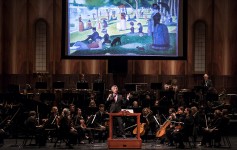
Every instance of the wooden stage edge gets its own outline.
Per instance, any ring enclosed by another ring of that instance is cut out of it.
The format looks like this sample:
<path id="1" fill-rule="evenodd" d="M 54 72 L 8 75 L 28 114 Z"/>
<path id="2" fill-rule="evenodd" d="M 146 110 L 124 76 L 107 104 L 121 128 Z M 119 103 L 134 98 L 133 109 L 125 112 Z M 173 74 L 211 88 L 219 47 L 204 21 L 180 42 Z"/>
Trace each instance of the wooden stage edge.
<path id="1" fill-rule="evenodd" d="M 142 141 L 143 140 L 134 138 L 130 139 L 132 138 L 128 138 L 126 139 L 108 139 L 108 148 L 111 149 L 121 148 L 122 149 L 132 149 L 134 148 L 141 149 L 142 145 Z"/>

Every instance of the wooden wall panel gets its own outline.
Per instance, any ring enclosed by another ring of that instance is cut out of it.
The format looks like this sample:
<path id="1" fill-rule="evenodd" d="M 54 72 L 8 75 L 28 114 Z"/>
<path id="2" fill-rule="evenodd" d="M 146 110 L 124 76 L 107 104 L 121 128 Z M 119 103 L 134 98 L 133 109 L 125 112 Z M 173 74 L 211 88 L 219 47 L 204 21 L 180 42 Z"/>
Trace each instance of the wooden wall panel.
<path id="1" fill-rule="evenodd" d="M 54 35 L 53 37 L 54 31 L 54 25 L 53 21 L 54 21 L 53 17 L 54 5 L 53 0 L 28 0 L 28 10 L 29 14 L 28 14 L 29 34 L 28 38 L 29 50 L 29 55 L 32 56 L 30 62 L 30 64 L 34 66 L 31 66 L 30 67 L 30 73 L 32 73 L 36 70 L 34 70 L 35 54 L 35 24 L 37 20 L 41 19 L 47 22 L 47 29 L 48 27 L 47 34 L 48 34 L 47 37 L 48 37 L 47 42 L 47 55 L 49 62 L 47 66 L 50 73 L 52 73 L 52 69 L 54 62 L 53 64 L 54 59 L 53 55 L 54 47 Z"/>
<path id="2" fill-rule="evenodd" d="M 193 42 L 193 26 L 196 21 L 201 20 L 207 24 L 206 66 L 206 70 L 216 81 L 217 87 L 234 86 L 229 84 L 236 82 L 237 68 L 237 55 L 236 51 L 237 47 L 237 21 L 235 18 L 235 13 L 237 9 L 237 0 L 188 0 L 188 24 L 187 28 L 188 32 L 188 53 L 187 60 L 128 60 L 128 75 L 118 78 L 127 82 L 150 82 L 163 81 L 175 77 L 181 79 L 183 86 L 187 86 L 198 85 L 202 75 L 193 75 L 193 61 L 194 55 L 193 51 L 194 47 Z M 49 73 L 56 76 L 68 74 L 68 79 L 71 84 L 71 78 L 77 77 L 78 74 L 83 73 L 87 74 L 108 73 L 108 60 L 65 60 L 61 58 L 61 32 L 62 28 L 61 23 L 61 11 L 62 9 L 61 0 L 6 0 L 0 2 L 0 8 L 2 13 L 0 15 L 0 74 L 5 74 L 9 75 L 14 74 L 27 74 L 31 75 L 34 71 L 35 49 L 35 23 L 38 19 L 42 19 L 46 21 L 48 25 L 48 55 L 49 61 L 48 63 Z M 13 78 L 6 81 L 15 81 L 20 83 L 21 77 L 17 77 L 13 75 Z M 29 75 L 23 80 L 29 82 Z M 189 79 L 183 78 L 184 74 Z"/>
<path id="3" fill-rule="evenodd" d="M 185 75 L 185 61 L 179 60 L 180 61 L 176 60 L 163 60 L 161 63 L 161 74 L 164 75 Z"/>
<path id="4" fill-rule="evenodd" d="M 231 75 L 236 74 L 236 46 L 237 48 L 236 39 L 236 34 L 237 30 L 236 28 L 237 22 L 233 13 L 236 10 L 237 6 L 236 1 L 230 0 L 223 1 L 219 0 L 215 0 L 215 13 L 214 20 L 215 24 L 214 33 L 214 52 L 212 58 L 213 56 L 213 70 L 214 74 L 219 75 Z"/>
<path id="5" fill-rule="evenodd" d="M 96 74 L 100 73 L 104 74 L 103 73 L 105 74 L 106 72 L 106 61 L 104 60 L 82 60 L 81 63 L 82 63 L 81 66 L 81 73 L 88 74 Z"/>
<path id="6" fill-rule="evenodd" d="M 81 60 L 72 60 L 62 59 L 61 54 L 61 39 L 62 33 L 61 35 L 62 27 L 62 12 L 62 2 L 59 0 L 53 0 L 54 5 L 53 16 L 54 21 L 53 24 L 53 36 L 52 40 L 53 42 L 53 46 L 52 57 L 54 58 L 52 62 L 52 66 L 51 70 L 53 74 L 77 74 L 81 73 Z"/>
<path id="7" fill-rule="evenodd" d="M 26 21 L 27 13 L 27 1 L 25 0 L 10 0 L 8 1 L 4 1 L 3 4 L 3 12 L 4 10 L 3 18 L 4 20 L 2 26 L 4 30 L 3 31 L 4 38 L 2 40 L 4 44 L 3 45 L 3 67 L 4 73 L 9 74 L 16 74 L 18 73 L 25 74 L 27 69 L 26 64 L 26 54 L 27 46 L 26 48 L 27 42 L 27 31 L 26 27 L 27 27 Z"/>
<path id="8" fill-rule="evenodd" d="M 193 74 L 194 72 L 194 33 L 194 26 L 195 22 L 199 21 L 203 21 L 207 26 L 207 32 L 206 55 L 206 70 L 209 70 L 210 72 L 212 66 L 208 64 L 211 64 L 212 59 L 210 59 L 212 54 L 213 48 L 213 4 L 213 0 L 191 0 L 193 1 L 188 1 L 188 39 L 187 44 L 188 42 L 187 49 L 188 50 L 187 57 L 187 62 L 186 66 L 187 66 L 186 74 Z"/>
<path id="9" fill-rule="evenodd" d="M 133 66 L 132 67 L 134 68 L 128 68 L 128 70 L 132 69 L 133 70 L 133 74 L 135 74 L 142 75 L 140 74 L 149 75 L 157 75 L 159 74 L 159 70 L 160 66 L 159 67 L 159 62 L 155 60 L 136 60 L 133 62 Z M 131 72 L 130 70 L 129 72 Z"/>
<path id="10" fill-rule="evenodd" d="M 2 61 L 1 60 L 3 59 L 2 56 L 2 51 L 3 53 L 2 48 L 3 48 L 2 45 L 2 39 L 3 41 L 2 34 L 2 29 L 3 31 L 2 25 L 3 11 L 2 3 L 4 2 L 0 1 L 0 82 L 1 84 L 2 79 L 1 81 L 2 77 L 1 79 L 2 75 L 1 77 L 2 71 Z"/>
<path id="11" fill-rule="evenodd" d="M 218 0 L 215 3 L 215 14 L 214 19 L 215 23 L 214 34 L 214 46 L 215 52 L 212 57 L 213 59 L 213 73 L 216 74 L 221 75 L 223 70 L 225 75 L 227 73 L 229 69 L 224 67 L 226 63 L 225 61 L 228 56 L 228 46 L 226 42 L 228 34 L 228 24 L 229 26 L 228 18 L 224 18 L 226 17 L 226 13 L 228 13 L 229 12 L 225 9 L 228 7 L 228 4 L 222 0 L 221 7 L 219 2 L 217 2 Z M 225 28 L 222 27 L 226 26 L 225 27 Z M 227 51 L 224 50 L 226 49 Z M 218 63 L 221 62 L 223 63 Z"/>

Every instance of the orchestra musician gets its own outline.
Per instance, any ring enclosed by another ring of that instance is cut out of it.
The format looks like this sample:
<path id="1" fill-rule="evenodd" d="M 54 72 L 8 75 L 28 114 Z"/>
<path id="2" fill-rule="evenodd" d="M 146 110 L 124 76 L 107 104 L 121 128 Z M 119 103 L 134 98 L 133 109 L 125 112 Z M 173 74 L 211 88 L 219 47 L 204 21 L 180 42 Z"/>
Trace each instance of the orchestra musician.
<path id="1" fill-rule="evenodd" d="M 100 73 L 97 75 L 96 81 L 95 79 L 94 83 L 103 83 L 103 79 Z"/>
<path id="2" fill-rule="evenodd" d="M 48 117 L 46 118 L 48 119 L 43 119 L 43 124 L 44 128 L 48 130 L 48 138 L 49 140 L 53 139 L 51 137 L 55 136 L 56 132 L 57 133 L 59 121 L 60 116 L 59 116 L 58 112 L 58 108 L 57 106 L 53 106 L 51 109 L 51 111 Z"/>
<path id="3" fill-rule="evenodd" d="M 89 82 L 85 79 L 85 75 L 83 74 L 80 75 L 80 80 L 77 82 L 82 83 L 87 83 Z"/>
<path id="4" fill-rule="evenodd" d="M 0 110 L 0 146 L 1 148 L 4 144 L 4 138 L 6 134 L 6 128 L 8 127 L 9 123 L 9 121 L 5 119 L 9 119 L 8 118 L 2 119 L 2 113 Z"/>
<path id="5" fill-rule="evenodd" d="M 74 104 L 70 104 L 69 106 L 70 116 L 71 120 L 75 120 L 74 119 L 76 115 L 77 114 L 76 109 Z"/>
<path id="6" fill-rule="evenodd" d="M 169 115 L 168 120 L 172 121 L 171 122 L 170 126 L 166 129 L 166 136 L 169 142 L 168 146 L 169 145 L 170 146 L 174 146 L 174 138 L 175 138 L 173 134 L 174 132 L 177 128 L 177 126 L 180 128 L 182 128 L 182 123 L 184 119 L 185 115 L 184 117 L 184 109 L 181 105 L 181 107 L 179 107 L 177 113 L 174 108 L 170 108 L 169 111 Z"/>
<path id="7" fill-rule="evenodd" d="M 51 109 L 50 115 L 49 115 L 48 119 L 43 120 L 44 123 L 45 121 L 45 123 L 44 127 L 48 129 L 54 129 L 58 128 L 58 123 L 59 119 L 58 108 L 57 106 L 53 106 Z"/>
<path id="8" fill-rule="evenodd" d="M 112 94 L 109 94 L 107 98 L 106 103 L 108 105 L 110 105 L 109 112 L 112 113 L 116 113 L 120 112 L 123 105 L 127 105 L 127 101 L 129 101 L 129 98 L 130 94 L 128 94 L 126 99 L 123 99 L 122 95 L 118 94 L 118 89 L 117 85 L 113 85 L 111 88 Z M 118 132 L 117 136 L 123 136 L 121 137 L 126 138 L 125 131 L 124 132 L 123 122 L 121 117 L 114 117 L 114 123 L 117 123 L 118 124 L 119 134 Z M 116 131 L 116 127 L 114 124 L 114 130 L 112 131 Z"/>
<path id="9" fill-rule="evenodd" d="M 194 119 L 192 115 L 191 110 L 190 108 L 185 108 L 184 113 L 185 117 L 183 121 L 178 123 L 179 125 L 175 127 L 175 129 L 173 135 L 174 141 L 177 143 L 179 143 L 178 148 L 183 148 L 185 147 L 183 141 L 188 139 L 189 137 L 193 135 L 193 131 Z"/>
<path id="10" fill-rule="evenodd" d="M 56 141 L 54 145 L 55 148 L 57 143 L 59 140 L 63 140 L 67 143 L 66 144 L 69 148 L 73 148 L 72 146 L 73 142 L 73 138 L 74 140 L 77 136 L 77 132 L 75 128 L 74 129 L 73 124 L 70 116 L 70 112 L 68 108 L 64 108 L 60 117 L 59 122 L 58 136 Z"/>
<path id="11" fill-rule="evenodd" d="M 79 143 L 81 144 L 85 144 L 84 140 L 86 139 L 90 142 L 89 143 L 93 144 L 93 135 L 90 129 L 87 128 L 86 122 L 86 118 L 84 116 L 83 118 L 82 111 L 79 107 L 77 110 L 77 114 L 74 119 L 73 122 L 75 123 L 73 124 L 75 129 L 77 130 L 78 140 Z"/>
<path id="12" fill-rule="evenodd" d="M 143 142 L 147 142 L 147 136 L 150 130 L 152 134 L 154 137 L 157 128 L 156 126 L 156 122 L 154 118 L 156 116 L 154 116 L 152 111 L 148 108 L 146 107 L 144 108 L 143 108 L 141 117 L 140 122 L 141 122 L 142 130 L 144 130 L 143 134 L 141 134 L 141 139 L 142 137 Z M 141 130 L 140 132 L 142 132 Z"/>
<path id="13" fill-rule="evenodd" d="M 94 126 L 97 130 L 98 132 L 98 138 L 99 144 L 102 140 L 103 142 L 107 139 L 108 135 L 108 122 L 109 116 L 108 112 L 105 111 L 105 106 L 104 104 L 100 104 L 99 107 L 99 112 L 98 110 L 92 120 L 92 124 L 94 124 Z"/>
<path id="14" fill-rule="evenodd" d="M 208 74 L 204 74 L 203 79 L 202 85 L 203 87 L 203 92 L 205 95 L 212 86 L 213 88 L 212 80 L 210 79 L 209 78 Z"/>
<path id="15" fill-rule="evenodd" d="M 192 106 L 194 107 L 191 107 L 191 115 L 192 115 L 194 120 L 193 129 L 193 142 L 195 148 L 196 146 L 196 139 L 197 139 L 200 126 L 200 114 L 198 108 L 196 106 Z"/>
<path id="16" fill-rule="evenodd" d="M 214 117 L 208 125 L 207 118 L 206 121 L 206 126 L 207 127 L 203 128 L 203 136 L 202 140 L 201 145 L 206 145 L 207 147 L 211 147 L 213 146 L 211 140 L 214 139 L 215 143 L 215 144 L 219 144 L 216 146 L 219 146 L 220 145 L 221 135 L 220 133 L 222 125 L 222 112 L 218 109 L 214 111 Z"/>
<path id="17" fill-rule="evenodd" d="M 170 80 L 164 84 L 164 90 L 170 90 L 176 92 L 178 91 L 177 79 L 174 79 Z"/>
<path id="18" fill-rule="evenodd" d="M 46 143 L 46 135 L 44 129 L 42 125 L 39 125 L 39 123 L 36 117 L 36 113 L 35 111 L 31 111 L 29 112 L 29 116 L 25 121 L 25 126 L 27 130 L 27 132 L 26 130 L 27 136 L 34 135 L 35 135 L 35 137 L 36 145 L 44 146 Z M 25 142 L 24 144 L 26 144 Z"/>
<path id="19" fill-rule="evenodd" d="M 177 81 L 178 83 L 177 79 L 173 79 L 171 80 L 170 80 L 164 84 L 164 91 L 163 91 L 166 97 L 167 101 L 167 106 L 170 107 L 176 107 L 177 103 L 178 103 L 177 100 L 178 88 Z M 167 110 L 168 112 L 168 109 Z"/>

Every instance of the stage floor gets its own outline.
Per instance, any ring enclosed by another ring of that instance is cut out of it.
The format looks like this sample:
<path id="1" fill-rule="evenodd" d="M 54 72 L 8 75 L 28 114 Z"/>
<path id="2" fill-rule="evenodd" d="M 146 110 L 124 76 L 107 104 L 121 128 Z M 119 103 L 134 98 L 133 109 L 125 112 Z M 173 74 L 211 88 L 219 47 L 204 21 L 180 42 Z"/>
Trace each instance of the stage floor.
<path id="1" fill-rule="evenodd" d="M 43 147 L 33 146 L 28 145 L 24 147 L 22 147 L 23 140 L 21 139 L 19 139 L 16 141 L 15 139 L 5 139 L 5 143 L 0 149 L 5 149 L 9 150 L 13 149 L 17 150 L 18 149 L 39 149 L 43 150 L 50 149 L 68 149 L 68 148 L 63 141 L 60 145 L 59 142 L 56 148 L 54 148 L 54 143 L 48 142 L 47 142 L 46 146 Z M 73 145 L 74 150 L 75 149 L 86 150 L 107 150 L 107 143 L 97 143 L 97 141 L 96 140 L 94 144 L 85 144 Z M 150 139 L 148 142 L 144 143 L 142 143 L 142 149 L 153 150 L 157 149 L 155 150 L 174 149 L 178 149 L 175 147 L 168 147 L 170 146 L 160 144 L 158 140 L 157 142 Z M 231 149 L 237 149 L 237 136 L 231 136 L 229 138 L 231 142 Z M 202 150 L 209 149 L 228 149 L 227 147 L 223 145 L 223 141 L 222 144 L 223 146 L 220 148 L 207 148 L 202 146 L 198 146 L 194 149 L 204 149 Z M 186 143 L 185 142 L 186 148 L 184 149 L 190 149 L 189 145 Z M 197 142 L 197 146 L 198 144 L 200 142 Z M 31 142 L 34 143 L 34 141 Z M 28 143 L 30 142 L 29 140 Z M 17 144 L 15 143 L 17 142 Z"/>

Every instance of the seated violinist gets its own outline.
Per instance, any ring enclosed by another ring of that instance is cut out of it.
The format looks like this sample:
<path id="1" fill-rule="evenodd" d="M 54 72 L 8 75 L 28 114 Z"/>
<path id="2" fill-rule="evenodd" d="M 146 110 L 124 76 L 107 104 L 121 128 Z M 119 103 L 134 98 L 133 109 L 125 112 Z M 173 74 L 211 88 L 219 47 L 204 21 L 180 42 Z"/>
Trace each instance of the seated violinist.
<path id="1" fill-rule="evenodd" d="M 79 108 L 78 107 L 77 114 L 75 117 L 73 123 L 74 121 L 74 128 L 77 130 L 78 140 L 80 144 L 84 144 L 86 142 L 82 141 L 85 139 L 89 140 L 89 143 L 93 144 L 93 136 L 91 130 L 87 128 L 86 122 L 84 117 L 82 115 L 82 110 Z"/>
<path id="2" fill-rule="evenodd" d="M 25 126 L 27 130 L 26 132 L 27 136 L 29 136 L 34 135 L 35 137 L 36 145 L 40 145 L 42 146 L 46 144 L 46 139 L 43 126 L 41 125 L 39 125 L 39 123 L 36 117 L 36 113 L 35 111 L 31 111 L 29 112 L 29 116 L 25 121 Z"/>
<path id="3" fill-rule="evenodd" d="M 58 121 L 59 117 L 58 110 L 57 106 L 53 106 L 51 109 L 51 112 L 47 120 L 46 118 L 44 121 L 45 123 L 44 127 L 48 129 L 57 129 L 58 127 Z"/>
<path id="4" fill-rule="evenodd" d="M 213 140 L 214 138 L 215 146 L 218 147 L 220 146 L 221 136 L 221 132 L 220 132 L 222 129 L 222 112 L 218 109 L 214 111 L 214 117 L 211 121 L 207 126 L 206 128 L 203 128 L 203 137 L 201 145 L 206 145 L 208 147 L 212 147 L 211 142 L 212 138 Z"/>
<path id="5" fill-rule="evenodd" d="M 63 140 L 65 141 L 67 146 L 69 146 L 69 148 L 72 148 L 73 139 L 75 138 L 77 134 L 76 135 L 76 130 L 73 126 L 73 124 L 70 116 L 70 112 L 68 108 L 64 108 L 60 117 L 58 127 L 59 127 L 58 132 L 58 136 L 56 141 L 54 145 L 55 148 L 56 146 L 56 145 L 59 140 Z"/>
<path id="6" fill-rule="evenodd" d="M 50 137 L 55 137 L 56 134 L 58 129 L 58 122 L 60 117 L 58 113 L 58 109 L 57 106 L 53 106 L 51 109 L 51 111 L 48 117 L 46 118 L 48 119 L 43 119 L 44 127 L 44 128 L 48 130 L 48 139 L 51 140 L 53 139 Z"/>

